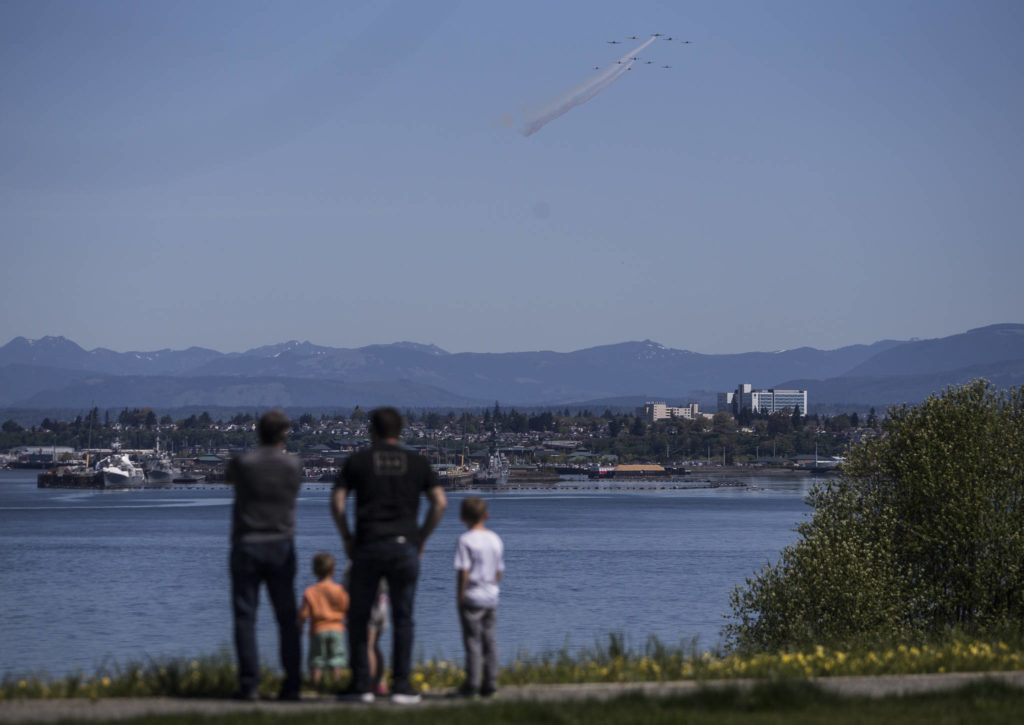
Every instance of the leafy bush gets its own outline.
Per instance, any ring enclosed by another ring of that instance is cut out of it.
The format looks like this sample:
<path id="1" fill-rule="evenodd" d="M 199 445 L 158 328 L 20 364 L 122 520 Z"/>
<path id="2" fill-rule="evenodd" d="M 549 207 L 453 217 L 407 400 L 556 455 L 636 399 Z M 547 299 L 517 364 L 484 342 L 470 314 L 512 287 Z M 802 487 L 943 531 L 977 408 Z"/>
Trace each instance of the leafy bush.
<path id="1" fill-rule="evenodd" d="M 799 540 L 782 552 L 778 563 L 767 565 L 731 593 L 733 620 L 724 629 L 728 645 L 741 650 L 772 650 L 821 643 L 838 646 L 932 638 L 952 630 L 976 634 L 1020 628 L 1024 612 L 1024 388 L 997 392 L 982 380 L 931 397 L 918 406 L 892 408 L 885 435 L 853 448 L 837 480 L 815 485 L 808 497 L 813 516 L 798 526 Z"/>

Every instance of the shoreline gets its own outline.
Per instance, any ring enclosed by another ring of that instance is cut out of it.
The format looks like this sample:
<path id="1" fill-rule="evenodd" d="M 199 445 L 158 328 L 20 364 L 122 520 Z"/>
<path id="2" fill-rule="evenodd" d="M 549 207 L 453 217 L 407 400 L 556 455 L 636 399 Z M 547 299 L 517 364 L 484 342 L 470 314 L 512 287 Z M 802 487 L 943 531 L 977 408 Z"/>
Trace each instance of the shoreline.
<path id="1" fill-rule="evenodd" d="M 741 479 L 761 478 L 802 481 L 816 477 L 814 471 L 785 469 L 761 469 L 731 466 L 698 468 L 682 476 L 641 478 L 590 478 L 584 475 L 565 475 L 557 480 L 525 477 L 519 480 L 496 484 L 475 484 L 445 487 L 446 492 L 483 494 L 492 493 L 539 492 L 566 492 L 627 491 L 637 492 L 703 490 L 722 488 L 761 488 Z M 74 486 L 46 486 L 40 488 L 103 492 L 218 491 L 230 490 L 232 486 L 223 482 L 209 480 L 200 482 L 134 486 L 121 488 L 97 488 Z M 331 491 L 333 483 L 309 479 L 302 481 L 302 489 L 308 491 Z"/>

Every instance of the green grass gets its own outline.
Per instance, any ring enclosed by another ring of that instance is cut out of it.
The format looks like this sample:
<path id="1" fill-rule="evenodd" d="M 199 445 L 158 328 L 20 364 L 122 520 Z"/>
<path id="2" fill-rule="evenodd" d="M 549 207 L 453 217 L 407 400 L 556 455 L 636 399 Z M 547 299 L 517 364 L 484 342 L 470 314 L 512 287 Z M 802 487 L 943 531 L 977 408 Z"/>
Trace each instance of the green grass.
<path id="1" fill-rule="evenodd" d="M 559 650 L 534 657 L 522 654 L 500 672 L 499 686 L 596 682 L 644 682 L 746 678 L 795 679 L 818 676 L 1000 671 L 1024 669 L 1024 644 L 1020 639 L 985 641 L 954 633 L 937 642 L 845 651 L 816 647 L 808 651 L 761 652 L 752 654 L 700 652 L 693 646 L 667 646 L 652 638 L 640 649 L 627 647 L 622 636 L 611 635 L 607 642 L 582 651 Z M 0 681 L 0 699 L 84 697 L 88 698 L 165 696 L 184 697 L 228 697 L 238 686 L 233 658 L 226 651 L 215 655 L 191 660 L 154 660 L 102 667 L 92 675 L 77 673 L 55 679 L 43 673 L 5 677 Z M 460 664 L 442 660 L 428 660 L 415 665 L 412 684 L 428 694 L 459 688 L 465 676 Z M 280 674 L 266 670 L 259 691 L 268 697 L 280 688 Z M 326 682 L 319 688 L 321 692 L 333 692 L 347 685 L 347 677 L 338 682 Z"/>
<path id="2" fill-rule="evenodd" d="M 347 725 L 410 723 L 417 725 L 467 725 L 516 723 L 559 724 L 641 723 L 654 725 L 682 723 L 728 725 L 733 723 L 801 725 L 807 723 L 842 725 L 857 723 L 904 723 L 930 725 L 1019 722 L 1024 715 L 1024 691 L 989 682 L 981 682 L 958 691 L 920 696 L 873 699 L 838 697 L 801 682 L 775 682 L 744 691 L 730 690 L 703 690 L 689 696 L 661 698 L 629 696 L 605 702 L 518 703 L 514 702 L 432 707 L 366 709 L 342 706 L 330 711 L 290 713 L 283 706 L 280 713 L 250 713 L 206 717 L 193 715 L 150 717 L 118 721 L 125 724 L 184 725 L 199 722 L 210 725 L 281 725 L 294 722 L 306 725 L 326 725 L 343 722 Z"/>
<path id="3" fill-rule="evenodd" d="M 115 664 L 101 666 L 92 676 L 77 672 L 61 677 L 51 677 L 45 673 L 36 673 L 20 676 L 6 675 L 0 682 L 0 700 L 21 698 L 122 697 L 176 696 L 185 697 L 228 697 L 237 689 L 237 674 L 234 661 L 227 652 L 191 660 L 173 659 L 135 661 L 122 665 Z M 276 694 L 281 680 L 276 673 L 265 671 L 260 689 L 264 695 Z"/>

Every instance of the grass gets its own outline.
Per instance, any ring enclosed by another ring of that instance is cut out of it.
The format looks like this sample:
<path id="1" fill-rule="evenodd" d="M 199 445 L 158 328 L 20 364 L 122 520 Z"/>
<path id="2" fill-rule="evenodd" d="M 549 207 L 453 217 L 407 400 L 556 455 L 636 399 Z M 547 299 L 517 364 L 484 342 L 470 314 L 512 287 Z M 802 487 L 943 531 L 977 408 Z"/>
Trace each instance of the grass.
<path id="1" fill-rule="evenodd" d="M 635 682 L 745 678 L 798 679 L 814 676 L 863 675 L 1024 670 L 1024 650 L 1019 642 L 987 641 L 953 635 L 938 643 L 847 651 L 818 647 L 805 651 L 787 651 L 746 655 L 696 651 L 694 646 L 667 646 L 651 638 L 642 649 L 627 648 L 623 636 L 611 635 L 608 642 L 580 652 L 561 650 L 534 657 L 522 654 L 500 672 L 500 686 L 598 682 Z M 227 652 L 191 660 L 154 660 L 102 667 L 92 675 L 76 673 L 57 679 L 43 673 L 21 676 L 6 675 L 0 682 L 0 700 L 29 698 L 174 696 L 179 697 L 228 697 L 237 687 L 235 664 Z M 465 675 L 459 663 L 441 660 L 427 660 L 414 667 L 413 684 L 426 693 L 455 689 L 462 684 Z M 280 674 L 268 670 L 262 675 L 261 694 L 274 695 L 280 687 Z M 348 684 L 346 680 L 321 684 L 321 692 L 332 692 Z"/>
<path id="2" fill-rule="evenodd" d="M 535 658 L 519 657 L 502 671 L 500 681 L 503 685 L 599 682 L 630 682 L 748 678 L 801 678 L 817 676 L 996 671 L 1024 669 L 1024 649 L 1016 640 L 1012 646 L 1002 641 L 990 642 L 954 635 L 937 644 L 899 645 L 886 648 L 845 651 L 818 646 L 808 651 L 765 652 L 747 655 L 696 651 L 694 647 L 669 647 L 652 638 L 641 650 L 628 649 L 620 636 L 612 635 L 607 644 L 577 653 L 562 650 Z M 416 676 L 427 688 L 458 686 L 463 673 L 451 662 L 426 661 L 418 666 Z"/>
<path id="3" fill-rule="evenodd" d="M 1003 723 L 1019 721 L 1024 714 L 1024 691 L 985 681 L 957 691 L 919 696 L 872 699 L 837 697 L 800 681 L 779 681 L 746 690 L 704 690 L 688 696 L 657 698 L 629 696 L 605 702 L 500 702 L 441 707 L 363 709 L 343 706 L 327 711 L 288 713 L 285 705 L 278 712 L 246 713 L 212 716 L 183 715 L 138 718 L 118 721 L 125 724 L 182 725 L 199 722 L 211 725 L 276 725 L 300 721 L 304 725 L 326 725 L 343 721 L 348 725 L 411 723 L 418 725 L 478 725 L 483 720 L 494 725 L 509 723 L 567 724 L 640 723 L 656 725 L 681 723 L 727 725 L 743 723 L 800 725 L 811 723 L 842 725 L 857 723 L 903 723 L 927 725 L 962 723 Z"/>
<path id="4" fill-rule="evenodd" d="M 0 700 L 20 698 L 78 698 L 171 696 L 190 697 L 228 697 L 237 689 L 237 674 L 234 661 L 225 651 L 214 655 L 191 660 L 176 659 L 154 660 L 101 666 L 95 674 L 87 676 L 79 671 L 60 678 L 53 678 L 44 673 L 19 676 L 6 675 L 0 683 Z M 276 694 L 281 680 L 276 673 L 265 671 L 260 689 L 266 695 Z"/>

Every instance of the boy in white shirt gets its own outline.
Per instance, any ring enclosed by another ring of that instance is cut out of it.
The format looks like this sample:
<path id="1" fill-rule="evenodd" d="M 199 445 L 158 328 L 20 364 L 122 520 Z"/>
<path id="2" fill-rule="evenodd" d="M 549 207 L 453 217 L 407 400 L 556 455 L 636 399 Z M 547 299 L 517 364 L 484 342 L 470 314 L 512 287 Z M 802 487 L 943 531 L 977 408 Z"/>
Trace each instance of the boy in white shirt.
<path id="1" fill-rule="evenodd" d="M 457 574 L 457 602 L 466 653 L 466 667 L 467 679 L 461 690 L 462 694 L 470 696 L 481 695 L 486 697 L 496 694 L 498 659 L 495 637 L 499 584 L 504 570 L 503 543 L 499 536 L 484 526 L 489 517 L 485 501 L 481 497 L 469 496 L 462 501 L 460 518 L 469 529 L 458 538 L 454 564 Z"/>

